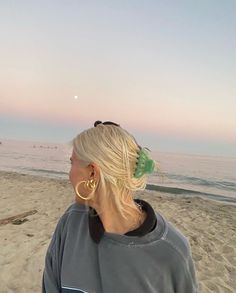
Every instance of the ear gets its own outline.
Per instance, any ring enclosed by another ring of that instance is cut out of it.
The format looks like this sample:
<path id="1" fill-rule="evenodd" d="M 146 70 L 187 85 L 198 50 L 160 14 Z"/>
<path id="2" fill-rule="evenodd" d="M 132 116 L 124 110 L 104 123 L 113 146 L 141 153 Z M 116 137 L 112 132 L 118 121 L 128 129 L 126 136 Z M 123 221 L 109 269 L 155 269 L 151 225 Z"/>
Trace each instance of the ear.
<path id="1" fill-rule="evenodd" d="M 94 179 L 97 179 L 98 180 L 100 176 L 100 170 L 99 166 L 94 163 L 92 163 L 89 165 L 90 171 L 90 177 Z"/>

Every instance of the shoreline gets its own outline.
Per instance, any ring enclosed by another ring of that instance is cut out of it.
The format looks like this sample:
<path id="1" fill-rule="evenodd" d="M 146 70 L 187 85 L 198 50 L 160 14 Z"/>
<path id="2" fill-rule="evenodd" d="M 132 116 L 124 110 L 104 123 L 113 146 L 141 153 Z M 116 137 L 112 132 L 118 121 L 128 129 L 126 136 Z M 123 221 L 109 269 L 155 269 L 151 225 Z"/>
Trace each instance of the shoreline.
<path id="1" fill-rule="evenodd" d="M 0 212 L 0 220 L 12 218 L 7 222 L 0 224 L 0 244 L 2 248 L 0 254 L 1 275 L 0 280 L 2 293 L 12 292 L 41 292 L 41 284 L 45 255 L 57 222 L 69 205 L 73 203 L 75 198 L 74 191 L 69 181 L 65 179 L 56 179 L 33 175 L 22 174 L 15 172 L 0 171 L 0 197 L 1 201 Z M 199 283 L 200 293 L 221 292 L 233 293 L 236 285 L 236 206 L 232 204 L 190 196 L 178 196 L 156 191 L 145 190 L 137 193 L 137 197 L 147 201 L 161 214 L 185 235 L 189 240 L 192 250 L 193 258 Z"/>
<path id="2" fill-rule="evenodd" d="M 162 194 L 168 194 L 171 196 L 185 198 L 201 198 L 207 200 L 218 202 L 224 204 L 235 205 L 236 207 L 236 198 L 230 196 L 226 196 L 209 193 L 204 193 L 199 191 L 193 190 L 183 189 L 185 188 L 174 187 L 164 186 L 155 184 L 147 183 L 146 188 L 144 191 L 155 191 Z M 0 170 L 0 176 L 5 174 L 13 174 L 26 176 L 30 176 L 42 178 L 55 180 L 58 181 L 63 181 L 67 182 L 69 180 L 68 179 L 60 177 L 55 177 L 37 174 L 21 173 L 22 172 L 12 171 L 8 171 Z"/>
<path id="3" fill-rule="evenodd" d="M 187 195 L 187 197 L 200 197 L 209 200 L 211 200 L 224 203 L 235 204 L 236 206 L 236 198 L 213 194 L 209 193 L 205 193 L 193 190 L 183 189 L 184 188 L 173 187 L 161 186 L 153 184 L 147 184 L 147 186 L 146 190 L 153 190 L 165 193 L 170 193 L 174 195 L 181 196 L 185 197 L 183 196 Z"/>

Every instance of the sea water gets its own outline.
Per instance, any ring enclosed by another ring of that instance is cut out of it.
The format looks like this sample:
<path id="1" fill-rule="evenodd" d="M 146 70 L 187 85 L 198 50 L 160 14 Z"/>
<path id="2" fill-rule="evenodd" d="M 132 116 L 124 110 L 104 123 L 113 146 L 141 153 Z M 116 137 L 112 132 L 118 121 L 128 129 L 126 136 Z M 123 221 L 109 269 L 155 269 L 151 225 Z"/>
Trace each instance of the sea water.
<path id="1" fill-rule="evenodd" d="M 148 182 L 147 189 L 151 189 L 178 196 L 200 196 L 228 202 L 236 202 L 236 157 L 225 157 L 209 156 L 186 154 L 174 153 L 152 152 L 152 156 L 158 163 L 158 170 L 148 177 Z M 58 144 L 38 142 L 10 140 L 2 139 L 0 145 L 0 170 L 5 171 L 12 171 L 24 174 L 38 175 L 44 177 L 68 179 L 70 167 L 70 159 L 72 148 L 68 143 Z"/>

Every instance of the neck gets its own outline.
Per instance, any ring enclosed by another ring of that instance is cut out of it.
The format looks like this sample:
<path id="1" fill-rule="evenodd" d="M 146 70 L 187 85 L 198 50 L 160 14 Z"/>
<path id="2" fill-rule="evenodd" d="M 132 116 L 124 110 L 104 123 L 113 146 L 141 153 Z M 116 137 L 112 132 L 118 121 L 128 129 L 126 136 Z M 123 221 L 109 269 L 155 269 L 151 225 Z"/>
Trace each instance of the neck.
<path id="1" fill-rule="evenodd" d="M 92 203 L 88 204 L 93 208 L 95 209 L 101 220 L 105 231 L 109 233 L 120 234 L 124 234 L 128 232 L 136 229 L 141 226 L 144 221 L 146 217 L 146 213 L 143 211 L 140 212 L 140 210 L 136 203 L 132 200 L 129 201 L 131 202 L 127 202 L 127 211 L 130 211 L 130 213 L 127 213 L 127 217 L 126 219 L 119 213 L 117 209 L 113 208 L 115 207 L 110 203 L 105 202 L 101 204 Z M 135 209 L 133 209 L 129 206 L 134 206 Z"/>

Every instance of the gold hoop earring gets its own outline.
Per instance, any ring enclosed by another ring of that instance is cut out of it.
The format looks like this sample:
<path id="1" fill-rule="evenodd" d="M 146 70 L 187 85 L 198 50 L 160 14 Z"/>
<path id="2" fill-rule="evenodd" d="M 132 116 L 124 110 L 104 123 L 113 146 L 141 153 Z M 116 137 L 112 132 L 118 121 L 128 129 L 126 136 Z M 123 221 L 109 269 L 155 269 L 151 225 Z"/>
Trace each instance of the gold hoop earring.
<path id="1" fill-rule="evenodd" d="M 97 185 L 97 183 L 94 179 L 90 179 L 92 180 L 82 181 L 77 184 L 76 184 L 75 188 L 75 192 L 77 196 L 84 200 L 88 200 L 92 199 L 94 193 Z M 92 192 L 86 197 L 82 196 L 78 191 L 78 186 L 82 183 L 84 183 L 84 186 L 90 189 L 92 189 Z"/>

